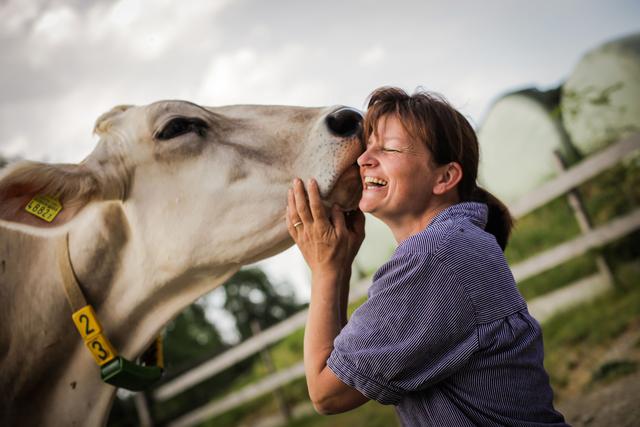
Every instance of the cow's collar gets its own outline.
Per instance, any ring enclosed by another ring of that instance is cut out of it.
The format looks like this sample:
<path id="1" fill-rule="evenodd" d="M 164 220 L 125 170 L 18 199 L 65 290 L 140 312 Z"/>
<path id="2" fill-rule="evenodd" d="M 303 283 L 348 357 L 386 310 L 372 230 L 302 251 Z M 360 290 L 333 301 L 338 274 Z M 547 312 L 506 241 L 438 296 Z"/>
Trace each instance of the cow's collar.
<path id="1" fill-rule="evenodd" d="M 133 363 L 118 354 L 104 334 L 93 307 L 88 305 L 72 266 L 69 251 L 69 237 L 68 233 L 60 241 L 60 248 L 59 267 L 62 277 L 63 288 L 68 302 L 73 312 L 72 319 L 77 329 L 101 370 L 101 376 L 102 380 L 114 386 L 136 391 L 144 390 L 161 378 L 163 371 L 163 358 L 161 336 L 157 338 L 152 346 L 144 352 L 140 359 L 140 364 Z"/>

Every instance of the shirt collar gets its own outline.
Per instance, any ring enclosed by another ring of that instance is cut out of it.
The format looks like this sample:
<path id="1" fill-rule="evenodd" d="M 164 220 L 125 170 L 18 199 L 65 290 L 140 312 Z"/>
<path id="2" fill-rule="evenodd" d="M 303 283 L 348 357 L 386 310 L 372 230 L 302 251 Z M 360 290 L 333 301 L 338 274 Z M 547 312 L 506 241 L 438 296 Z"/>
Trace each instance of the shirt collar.
<path id="1" fill-rule="evenodd" d="M 451 206 L 438 213 L 432 220 L 429 225 L 429 226 L 443 222 L 456 217 L 463 217 L 467 218 L 475 225 L 483 229 L 484 229 L 487 223 L 488 215 L 488 207 L 486 204 L 477 202 L 462 202 Z"/>

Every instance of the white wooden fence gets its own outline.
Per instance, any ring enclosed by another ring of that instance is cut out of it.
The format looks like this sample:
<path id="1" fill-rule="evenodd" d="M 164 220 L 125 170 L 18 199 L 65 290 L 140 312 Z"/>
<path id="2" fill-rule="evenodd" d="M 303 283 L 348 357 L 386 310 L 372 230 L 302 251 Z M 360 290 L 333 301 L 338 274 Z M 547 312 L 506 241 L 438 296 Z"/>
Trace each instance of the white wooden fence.
<path id="1" fill-rule="evenodd" d="M 593 229 L 580 206 L 576 206 L 576 197 L 572 193 L 576 187 L 615 165 L 628 156 L 640 149 L 640 134 L 635 134 L 593 155 L 567 170 L 559 173 L 557 177 L 526 195 L 509 208 L 516 219 L 521 217 L 561 195 L 568 194 L 580 223 L 582 234 L 574 238 L 512 266 L 514 277 L 518 282 L 555 267 L 592 249 L 603 246 L 640 228 L 640 209 L 610 221 L 606 224 Z M 308 311 L 304 310 L 251 338 L 213 359 L 156 388 L 151 395 L 156 402 L 166 400 L 203 381 L 255 353 L 284 338 L 305 325 Z M 264 378 L 224 397 L 211 402 L 172 421 L 169 425 L 173 427 L 193 425 L 237 407 L 304 376 L 304 368 L 301 362 L 295 365 Z M 542 322 L 556 312 L 589 299 L 607 290 L 611 285 L 610 271 L 598 262 L 600 272 L 529 301 L 529 311 Z M 350 302 L 356 301 L 365 296 L 370 283 L 368 278 L 351 287 Z"/>

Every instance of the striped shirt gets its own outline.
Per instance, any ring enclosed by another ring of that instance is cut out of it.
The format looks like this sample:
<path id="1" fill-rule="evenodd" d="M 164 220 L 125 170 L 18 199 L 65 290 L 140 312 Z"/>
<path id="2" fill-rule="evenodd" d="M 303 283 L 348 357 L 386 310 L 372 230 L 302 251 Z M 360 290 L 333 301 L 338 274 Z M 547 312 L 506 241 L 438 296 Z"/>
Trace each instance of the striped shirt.
<path id="1" fill-rule="evenodd" d="M 398 246 L 391 259 L 375 273 L 368 298 L 353 314 L 334 342 L 334 349 L 326 363 L 338 378 L 367 397 L 383 404 L 394 404 L 404 426 L 566 426 L 563 416 L 553 408 L 553 393 L 543 366 L 543 345 L 540 325 L 528 312 L 526 303 L 518 290 L 502 251 L 492 235 L 484 231 L 488 209 L 484 203 L 464 202 L 452 206 L 439 213 L 424 230 L 408 238 Z"/>

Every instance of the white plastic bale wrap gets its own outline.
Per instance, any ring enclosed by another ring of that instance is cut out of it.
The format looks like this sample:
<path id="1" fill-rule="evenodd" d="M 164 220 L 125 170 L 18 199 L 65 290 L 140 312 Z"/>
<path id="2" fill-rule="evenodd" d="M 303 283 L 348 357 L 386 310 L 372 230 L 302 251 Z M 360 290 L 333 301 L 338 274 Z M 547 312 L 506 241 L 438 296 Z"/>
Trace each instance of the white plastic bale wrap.
<path id="1" fill-rule="evenodd" d="M 583 155 L 587 155 L 632 133 L 640 132 L 640 33 L 609 42 L 586 53 L 576 66 L 563 87 L 561 105 L 562 116 L 565 127 L 573 142 Z"/>
<path id="2" fill-rule="evenodd" d="M 390 258 L 397 245 L 394 237 L 389 228 L 383 222 L 369 214 L 367 214 L 365 226 L 366 237 L 359 251 L 355 261 L 356 268 L 366 275 L 372 274 Z"/>
<path id="3" fill-rule="evenodd" d="M 529 89 L 505 95 L 496 101 L 486 116 L 478 132 L 480 150 L 479 183 L 506 203 L 512 203 L 556 174 L 552 154 L 555 149 L 564 150 L 567 144 L 566 135 L 558 116 L 554 111 L 557 107 L 557 91 L 541 92 L 534 89 Z M 556 93 L 556 98 L 547 95 Z"/>

